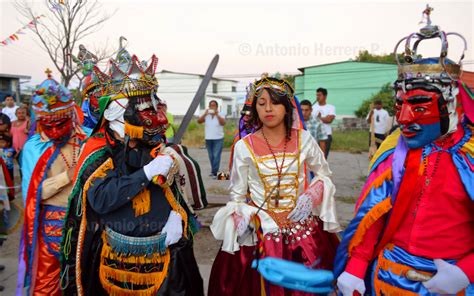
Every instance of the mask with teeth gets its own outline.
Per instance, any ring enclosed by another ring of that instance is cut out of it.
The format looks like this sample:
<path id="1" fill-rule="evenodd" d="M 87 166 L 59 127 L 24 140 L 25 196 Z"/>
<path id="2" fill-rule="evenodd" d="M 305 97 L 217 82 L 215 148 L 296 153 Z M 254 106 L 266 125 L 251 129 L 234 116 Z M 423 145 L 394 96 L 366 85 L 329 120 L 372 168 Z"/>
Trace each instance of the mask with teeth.
<path id="1" fill-rule="evenodd" d="M 129 96 L 129 103 L 124 115 L 125 123 L 125 134 L 132 140 L 136 140 L 150 146 L 155 146 L 164 141 L 165 137 L 164 136 L 168 123 L 165 113 L 160 107 L 159 100 L 152 95 L 146 96 Z"/>

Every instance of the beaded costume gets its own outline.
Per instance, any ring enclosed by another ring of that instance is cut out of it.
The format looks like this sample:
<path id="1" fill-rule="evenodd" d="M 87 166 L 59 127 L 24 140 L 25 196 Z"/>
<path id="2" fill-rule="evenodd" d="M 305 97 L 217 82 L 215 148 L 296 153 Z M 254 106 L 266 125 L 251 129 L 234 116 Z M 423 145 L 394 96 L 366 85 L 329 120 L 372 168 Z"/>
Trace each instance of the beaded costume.
<path id="1" fill-rule="evenodd" d="M 38 86 L 32 99 L 33 108 L 37 122 L 38 133 L 29 139 L 25 144 L 21 162 L 21 166 L 23 174 L 22 185 L 25 202 L 25 212 L 23 237 L 24 247 L 24 258 L 20 258 L 19 279 L 26 272 L 24 285 L 28 288 L 29 293 L 36 295 L 60 295 L 59 278 L 59 252 L 62 229 L 69 194 L 72 188 L 71 170 L 76 166 L 81 144 L 86 137 L 86 128 L 81 128 L 79 124 L 79 110 L 75 104 L 69 91 L 52 78 L 48 70 L 48 79 Z"/>
<path id="2" fill-rule="evenodd" d="M 103 95 L 99 100 L 100 116 L 93 134 L 84 145 L 80 155 L 76 181 L 70 198 L 61 249 L 61 286 L 65 295 L 172 295 L 178 291 L 186 292 L 186 295 L 203 295 L 202 282 L 192 249 L 192 236 L 199 229 L 192 207 L 201 208 L 206 205 L 205 194 L 202 194 L 202 183 L 197 164 L 188 156 L 185 148 L 178 145 L 164 147 L 165 140 L 166 118 L 160 108 L 160 102 L 155 93 L 158 85 L 155 75 L 158 59 L 153 55 L 149 64 L 139 61 L 135 55 L 131 56 L 125 48 L 121 47 L 116 58 L 110 61 L 110 71 L 107 75 L 95 67 L 93 72 L 104 88 Z M 150 182 L 142 168 L 158 154 L 172 154 L 174 161 L 168 175 Z M 161 232 L 172 210 L 182 218 L 183 236 L 178 243 L 166 246 L 166 234 Z M 128 141 L 135 141 L 137 146 L 133 149 L 128 146 Z"/>
<path id="3" fill-rule="evenodd" d="M 454 35 L 463 38 L 458 33 L 447 33 L 432 25 L 428 15 L 428 25 L 401 40 L 398 44 L 405 40 L 404 64 L 399 63 L 399 76 L 395 84 L 397 116 L 401 132 L 397 131 L 386 139 L 371 162 L 368 178 L 356 205 L 355 217 L 346 229 L 335 260 L 335 275 L 348 278 L 354 276 L 370 284 L 365 290 L 371 295 L 434 295 L 454 282 L 454 278 L 446 284 L 435 284 L 443 271 L 438 267 L 442 259 L 468 281 L 449 293 L 441 294 L 473 295 L 474 269 L 474 143 L 473 132 L 474 106 L 473 95 L 459 79 L 461 65 L 447 59 L 448 37 Z M 439 58 L 418 58 L 416 50 L 420 41 L 440 37 L 442 48 Z M 415 40 L 412 48 L 411 40 Z"/>
<path id="4" fill-rule="evenodd" d="M 295 120 L 291 133 L 291 140 L 280 144 L 275 151 L 269 150 L 264 140 L 255 132 L 244 137 L 235 144 L 233 164 L 231 174 L 231 201 L 216 213 L 211 228 L 216 239 L 223 240 L 222 250 L 218 254 L 212 269 L 209 291 L 209 295 L 260 295 L 265 291 L 270 295 L 289 295 L 289 290 L 263 282 L 259 274 L 249 266 L 255 257 L 254 253 L 256 244 L 260 246 L 259 253 L 304 264 L 313 268 L 332 269 L 332 264 L 338 240 L 334 233 L 340 230 L 336 215 L 334 198 L 335 188 L 330 178 L 331 172 L 317 143 L 309 133 L 301 128 L 301 121 Z M 310 186 L 309 174 L 311 170 L 316 175 L 310 184 L 322 182 L 323 190 L 319 204 L 308 218 L 300 222 L 293 222 L 287 216 L 294 209 L 298 199 Z M 244 238 L 239 238 L 232 217 L 236 214 L 250 220 L 256 215 L 260 231 Z M 298 118 L 294 99 L 291 93 L 294 116 Z M 291 295 L 307 295 L 302 292 L 293 291 Z M 269 80 L 264 83 L 274 84 L 274 80 Z"/>

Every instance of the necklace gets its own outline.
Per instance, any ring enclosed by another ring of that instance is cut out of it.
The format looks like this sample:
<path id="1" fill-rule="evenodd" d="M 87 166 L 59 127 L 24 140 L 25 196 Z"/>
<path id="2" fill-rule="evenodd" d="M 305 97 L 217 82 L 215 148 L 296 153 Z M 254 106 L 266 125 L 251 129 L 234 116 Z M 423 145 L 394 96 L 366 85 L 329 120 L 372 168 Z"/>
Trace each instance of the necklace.
<path id="1" fill-rule="evenodd" d="M 413 216 L 416 216 L 420 201 L 426 189 L 430 184 L 432 178 L 433 178 L 437 171 L 439 164 L 441 153 L 443 152 L 442 148 L 438 151 L 434 151 L 437 153 L 433 169 L 429 177 L 427 172 L 428 168 L 428 159 L 429 155 L 427 152 L 427 148 L 423 148 L 422 158 L 424 170 L 423 173 L 425 180 L 424 184 L 422 184 L 422 188 L 418 198 L 417 201 L 415 208 L 413 212 Z M 444 140 L 441 144 L 441 147 L 445 146 L 444 145 Z"/>
<path id="2" fill-rule="evenodd" d="M 267 146 L 271 153 L 275 162 L 275 164 L 277 172 L 278 179 L 277 180 L 277 186 L 276 184 L 277 191 L 276 195 L 271 197 L 271 199 L 275 201 L 275 206 L 279 208 L 280 192 L 280 186 L 282 174 L 283 169 L 286 156 L 286 151 L 288 143 L 288 139 L 286 137 L 283 152 L 283 159 L 280 167 L 278 164 L 277 158 L 269 142 L 262 129 L 262 134 Z"/>
<path id="3" fill-rule="evenodd" d="M 60 150 L 60 154 L 67 168 L 70 169 L 76 166 L 77 165 L 77 161 L 76 156 L 77 158 L 76 151 L 76 147 L 77 145 L 75 137 L 73 140 L 73 143 L 71 143 L 72 147 L 72 164 L 70 164 L 63 152 L 61 148 Z M 66 145 L 69 144 L 68 142 Z"/>

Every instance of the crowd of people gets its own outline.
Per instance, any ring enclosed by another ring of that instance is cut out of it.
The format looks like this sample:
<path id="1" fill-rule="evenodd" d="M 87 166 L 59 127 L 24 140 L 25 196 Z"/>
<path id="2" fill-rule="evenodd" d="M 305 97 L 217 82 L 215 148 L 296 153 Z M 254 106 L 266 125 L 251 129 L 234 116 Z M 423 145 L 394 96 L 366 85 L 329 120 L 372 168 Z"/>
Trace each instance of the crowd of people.
<path id="1" fill-rule="evenodd" d="M 222 245 L 213 263 L 207 295 L 310 295 L 337 292 L 343 295 L 434 295 L 474 293 L 474 96 L 460 80 L 461 65 L 447 59 L 446 33 L 430 23 L 417 34 L 419 42 L 438 36 L 443 43 L 441 57 L 421 58 L 405 51 L 404 62 L 398 61 L 398 77 L 394 77 L 396 118 L 400 128 L 389 135 L 382 125 L 387 116 L 379 101 L 367 117 L 380 146 L 370 163 L 368 177 L 355 206 L 355 215 L 344 231 L 338 220 L 332 172 L 327 161 L 332 144 L 332 127 L 336 114 L 335 106 L 328 104 L 328 89 L 317 88 L 317 104 L 295 98 L 293 87 L 287 81 L 265 75 L 248 86 L 247 95 L 231 155 L 229 201 L 215 213 L 210 229 Z M 47 77 L 36 89 L 31 101 L 36 126 L 29 138 L 28 110 L 8 103 L 0 122 L 2 154 L 21 154 L 22 192 L 25 211 L 20 246 L 17 294 L 54 295 L 204 295 L 204 285 L 194 254 L 194 236 L 200 226 L 196 212 L 207 205 L 199 165 L 169 132 L 172 122 L 165 102 L 159 98 L 158 83 L 155 75 L 158 59 L 154 54 L 147 63 L 130 54 L 121 42 L 116 57 L 110 60 L 108 73 L 101 71 L 94 56 L 83 49 L 78 62 L 83 65 L 86 84 L 82 93 L 85 104 L 80 109 L 75 103 L 69 90 L 54 79 L 49 70 Z M 226 120 L 215 101 L 210 101 L 208 108 L 197 120 L 205 125 L 205 136 L 211 167 L 211 177 L 216 177 L 219 168 Z M 4 156 L 3 176 L 8 188 L 9 168 Z"/>

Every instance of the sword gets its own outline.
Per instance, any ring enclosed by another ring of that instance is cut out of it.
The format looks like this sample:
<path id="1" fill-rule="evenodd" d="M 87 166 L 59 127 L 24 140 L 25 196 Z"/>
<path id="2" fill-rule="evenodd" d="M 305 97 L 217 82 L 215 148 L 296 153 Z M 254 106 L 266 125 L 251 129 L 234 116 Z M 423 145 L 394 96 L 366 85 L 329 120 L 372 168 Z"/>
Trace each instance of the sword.
<path id="1" fill-rule="evenodd" d="M 219 59 L 219 55 L 215 55 L 210 64 L 192 101 L 184 117 L 174 138 L 174 142 L 178 144 L 180 143 L 183 136 L 188 126 L 191 121 L 196 110 L 204 96 L 208 85 L 212 78 L 212 76 L 217 66 Z"/>

